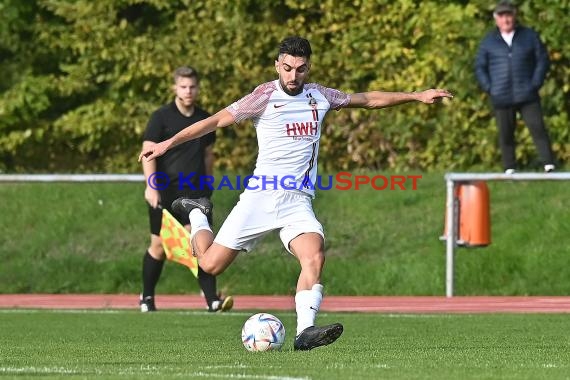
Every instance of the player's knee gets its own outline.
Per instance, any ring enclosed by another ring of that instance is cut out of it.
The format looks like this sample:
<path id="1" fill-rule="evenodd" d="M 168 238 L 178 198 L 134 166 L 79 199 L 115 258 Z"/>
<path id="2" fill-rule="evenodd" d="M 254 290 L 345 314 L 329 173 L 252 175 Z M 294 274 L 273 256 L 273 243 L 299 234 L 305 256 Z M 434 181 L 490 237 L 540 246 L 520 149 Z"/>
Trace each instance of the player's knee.
<path id="1" fill-rule="evenodd" d="M 301 261 L 301 265 L 306 267 L 313 268 L 322 268 L 324 265 L 325 259 L 324 252 L 321 250 L 317 250 L 302 256 L 304 257 L 299 261 Z"/>
<path id="2" fill-rule="evenodd" d="M 221 265 L 217 263 L 210 260 L 201 260 L 199 264 L 203 271 L 209 274 L 216 276 L 222 273 L 224 269 Z"/>

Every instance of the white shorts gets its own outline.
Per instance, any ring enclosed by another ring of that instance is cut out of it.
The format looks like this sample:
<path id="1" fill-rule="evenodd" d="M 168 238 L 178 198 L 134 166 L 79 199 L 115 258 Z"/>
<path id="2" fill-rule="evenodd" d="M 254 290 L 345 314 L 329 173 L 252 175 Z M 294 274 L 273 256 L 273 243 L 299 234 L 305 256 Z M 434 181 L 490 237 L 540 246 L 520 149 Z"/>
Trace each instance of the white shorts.
<path id="1" fill-rule="evenodd" d="M 312 200 L 310 196 L 297 191 L 277 190 L 246 190 L 240 195 L 240 199 L 227 218 L 220 229 L 214 241 L 219 244 L 232 249 L 251 251 L 259 240 L 271 231 L 278 229 L 280 237 L 285 248 L 291 253 L 289 245 L 294 238 L 304 233 L 318 233 L 324 238 L 323 227 L 316 218 L 312 209 Z"/>

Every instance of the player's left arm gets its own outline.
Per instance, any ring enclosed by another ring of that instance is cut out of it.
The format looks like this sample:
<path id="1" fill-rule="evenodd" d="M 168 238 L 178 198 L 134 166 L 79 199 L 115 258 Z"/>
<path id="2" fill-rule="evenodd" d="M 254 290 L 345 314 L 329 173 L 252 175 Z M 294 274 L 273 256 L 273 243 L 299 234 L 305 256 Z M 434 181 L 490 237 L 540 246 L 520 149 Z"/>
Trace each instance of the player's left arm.
<path id="1" fill-rule="evenodd" d="M 351 94 L 349 103 L 345 106 L 348 108 L 362 108 L 375 109 L 388 107 L 410 102 L 417 101 L 427 104 L 435 103 L 444 98 L 452 98 L 453 96 L 449 91 L 442 89 L 430 89 L 425 91 L 415 92 L 390 92 L 374 91 Z"/>

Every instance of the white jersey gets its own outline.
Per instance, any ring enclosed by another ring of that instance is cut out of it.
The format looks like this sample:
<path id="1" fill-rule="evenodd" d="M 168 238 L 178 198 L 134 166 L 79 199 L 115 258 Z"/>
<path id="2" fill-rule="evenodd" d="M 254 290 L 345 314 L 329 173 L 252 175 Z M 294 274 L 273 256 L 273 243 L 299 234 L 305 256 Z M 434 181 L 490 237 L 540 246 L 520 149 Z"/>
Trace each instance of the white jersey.
<path id="1" fill-rule="evenodd" d="M 317 162 L 322 123 L 327 112 L 331 109 L 338 109 L 348 105 L 350 101 L 350 95 L 315 83 L 305 84 L 302 93 L 292 97 L 282 90 L 278 80 L 261 84 L 252 92 L 226 108 L 234 117 L 236 122 L 252 119 L 257 132 L 259 152 L 254 173 L 253 182 L 259 189 L 274 189 L 299 190 L 313 196 L 317 177 Z"/>

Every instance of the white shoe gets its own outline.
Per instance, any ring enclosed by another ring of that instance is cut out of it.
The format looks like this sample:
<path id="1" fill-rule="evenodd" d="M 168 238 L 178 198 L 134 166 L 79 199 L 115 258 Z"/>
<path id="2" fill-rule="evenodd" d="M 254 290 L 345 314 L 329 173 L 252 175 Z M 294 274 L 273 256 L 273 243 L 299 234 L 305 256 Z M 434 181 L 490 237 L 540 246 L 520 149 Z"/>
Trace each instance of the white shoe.
<path id="1" fill-rule="evenodd" d="M 549 172 L 553 172 L 555 169 L 555 165 L 551 164 L 546 164 L 548 165 L 544 165 L 544 172 L 549 173 Z"/>
<path id="2" fill-rule="evenodd" d="M 505 172 L 505 174 L 513 174 L 515 173 L 515 169 L 513 169 L 509 168 L 511 169 L 506 169 Z"/>

